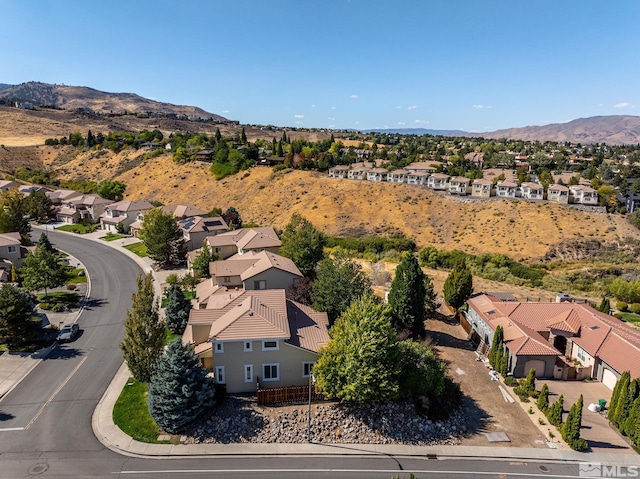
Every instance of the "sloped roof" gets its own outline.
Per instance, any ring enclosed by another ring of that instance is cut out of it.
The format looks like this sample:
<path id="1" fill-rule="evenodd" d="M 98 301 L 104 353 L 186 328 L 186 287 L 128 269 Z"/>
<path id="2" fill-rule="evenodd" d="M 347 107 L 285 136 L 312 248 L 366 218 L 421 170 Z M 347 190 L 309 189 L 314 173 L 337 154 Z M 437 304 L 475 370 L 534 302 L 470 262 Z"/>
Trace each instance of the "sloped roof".
<path id="1" fill-rule="evenodd" d="M 145 211 L 153 208 L 153 205 L 146 200 L 130 201 L 127 200 L 114 203 L 108 206 L 108 209 L 112 211 L 121 211 L 125 212 L 134 211 Z"/>
<path id="2" fill-rule="evenodd" d="M 211 262 L 209 269 L 211 274 L 217 277 L 224 276 L 240 276 L 243 281 L 262 273 L 273 268 L 286 272 L 299 277 L 303 276 L 291 259 L 266 251 L 257 252 L 253 251 L 249 251 L 241 255 L 239 254 L 234 255 L 227 259 Z"/>
<path id="3" fill-rule="evenodd" d="M 214 247 L 231 246 L 235 245 L 239 249 L 254 249 L 274 247 L 281 247 L 281 242 L 272 227 L 260 227 L 258 228 L 244 228 L 223 233 L 213 236 L 208 236 L 206 239 L 210 246 Z"/>
<path id="4" fill-rule="evenodd" d="M 575 334 L 579 332 L 581 325 L 580 319 L 578 313 L 572 309 L 573 310 L 563 312 L 556 316 L 551 318 L 547 322 L 547 326 L 550 328 Z"/>
<path id="5" fill-rule="evenodd" d="M 171 205 L 166 205 L 162 207 L 162 211 L 166 214 L 171 214 L 175 217 L 179 219 L 196 216 L 207 216 L 207 212 L 201 210 L 190 204 L 173 204 Z"/>
<path id="6" fill-rule="evenodd" d="M 599 357 L 608 364 L 616 369 L 620 373 L 625 371 L 629 371 L 632 379 L 640 377 L 640 355 L 637 347 L 615 333 L 609 333 L 605 339 L 598 353 Z"/>
<path id="7" fill-rule="evenodd" d="M 178 221 L 178 226 L 189 233 L 224 231 L 228 231 L 228 226 L 222 217 L 210 217 L 193 216 L 182 219 Z"/>
<path id="8" fill-rule="evenodd" d="M 112 204 L 114 201 L 103 198 L 96 194 L 80 194 L 82 195 L 72 197 L 63 202 L 79 206 L 77 205 L 91 206 L 103 204 Z"/>
<path id="9" fill-rule="evenodd" d="M 20 232 L 10 232 L 8 233 L 4 233 L 0 234 L 0 246 L 4 246 L 19 245 L 21 244 L 20 236 Z"/>

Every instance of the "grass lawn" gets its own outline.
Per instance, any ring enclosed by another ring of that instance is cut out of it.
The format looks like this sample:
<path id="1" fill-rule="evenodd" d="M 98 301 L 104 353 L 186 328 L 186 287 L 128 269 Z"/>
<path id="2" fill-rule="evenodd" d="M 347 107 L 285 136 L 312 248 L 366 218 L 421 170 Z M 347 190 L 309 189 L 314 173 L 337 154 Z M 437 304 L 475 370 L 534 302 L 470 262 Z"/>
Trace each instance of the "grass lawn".
<path id="1" fill-rule="evenodd" d="M 108 242 L 113 241 L 124 238 L 124 236 L 116 233 L 108 233 L 106 236 L 100 237 L 100 239 Z"/>
<path id="2" fill-rule="evenodd" d="M 77 304 L 80 298 L 78 294 L 74 292 L 60 291 L 56 292 L 50 292 L 46 295 L 43 293 L 38 295 L 37 298 L 39 302 L 46 302 L 50 304 L 63 304 L 69 307 L 75 307 Z"/>
<path id="3" fill-rule="evenodd" d="M 189 300 L 195 299 L 196 293 L 195 291 L 183 291 L 185 298 Z M 165 308 L 169 300 L 169 298 L 167 297 L 163 297 L 161 304 L 161 308 Z"/>
<path id="4" fill-rule="evenodd" d="M 640 326 L 640 315 L 633 313 L 627 312 L 623 312 L 625 313 L 621 313 L 623 322 L 624 321 L 633 324 L 636 326 Z"/>
<path id="5" fill-rule="evenodd" d="M 127 249 L 137 255 L 141 257 L 148 257 L 146 245 L 142 242 L 136 242 L 138 243 L 133 243 L 129 245 L 124 246 L 125 249 Z"/>
<path id="6" fill-rule="evenodd" d="M 125 433 L 130 436 L 135 440 L 147 443 L 155 443 L 166 444 L 170 441 L 158 441 L 157 438 L 161 431 L 149 413 L 146 400 L 147 387 L 146 383 L 140 383 L 131 377 L 124 387 L 119 397 L 114 406 L 113 413 L 113 419 L 115 424 Z"/>
<path id="7" fill-rule="evenodd" d="M 179 338 L 183 337 L 181 335 L 173 333 L 168 329 L 166 329 L 165 338 L 165 345 L 169 344 L 173 339 Z"/>
<path id="8" fill-rule="evenodd" d="M 74 268 L 74 269 L 70 271 L 69 278 L 67 281 L 69 283 L 75 283 L 73 284 L 81 283 L 85 283 L 87 282 L 87 278 L 86 273 L 83 268 Z"/>
<path id="9" fill-rule="evenodd" d="M 81 224 L 69 224 L 65 225 L 55 228 L 58 230 L 83 234 L 89 233 L 95 230 L 96 225 L 89 226 L 85 226 Z"/>

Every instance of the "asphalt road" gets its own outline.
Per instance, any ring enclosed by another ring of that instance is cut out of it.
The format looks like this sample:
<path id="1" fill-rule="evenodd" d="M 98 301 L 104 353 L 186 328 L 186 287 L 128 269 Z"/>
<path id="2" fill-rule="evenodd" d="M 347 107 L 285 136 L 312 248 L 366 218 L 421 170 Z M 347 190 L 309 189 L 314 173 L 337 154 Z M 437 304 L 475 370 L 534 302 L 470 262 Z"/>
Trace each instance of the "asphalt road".
<path id="1" fill-rule="evenodd" d="M 3 422 L 3 428 L 14 427 L 20 430 L 0 432 L 0 477 L 14 479 L 26 477 L 61 478 L 152 478 L 156 479 L 187 478 L 192 479 L 225 477 L 272 479 L 311 478 L 409 478 L 411 471 L 419 478 L 463 477 L 467 478 L 508 477 L 555 478 L 578 477 L 578 466 L 569 464 L 545 464 L 480 460 L 400 458 L 385 455 L 358 457 L 323 457 L 259 456 L 152 459 L 123 456 L 105 448 L 94 436 L 91 427 L 91 417 L 95 407 L 123 360 L 118 345 L 124 333 L 123 321 L 136 287 L 135 280 L 141 270 L 132 260 L 108 246 L 59 233 L 49 233 L 54 245 L 78 258 L 86 267 L 91 279 L 90 305 L 78 320 L 83 333 L 73 342 L 58 347 L 16 388 L 1 401 L 0 410 L 11 418 Z"/>

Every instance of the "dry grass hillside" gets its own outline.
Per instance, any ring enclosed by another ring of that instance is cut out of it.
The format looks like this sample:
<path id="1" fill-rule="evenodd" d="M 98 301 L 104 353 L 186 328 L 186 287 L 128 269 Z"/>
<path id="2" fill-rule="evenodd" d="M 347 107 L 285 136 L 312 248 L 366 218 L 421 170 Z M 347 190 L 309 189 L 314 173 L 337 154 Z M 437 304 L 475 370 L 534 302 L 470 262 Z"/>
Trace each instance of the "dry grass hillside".
<path id="1" fill-rule="evenodd" d="M 593 238 L 608 241 L 629 237 L 640 239 L 640 234 L 623 216 L 581 212 L 573 208 L 554 204 L 504 200 L 488 201 L 459 200 L 418 187 L 331 179 L 322 173 L 302 171 L 274 174 L 271 168 L 257 167 L 217 182 L 208 171 L 208 165 L 194 164 L 176 165 L 168 154 L 142 162 L 142 152 L 124 152 L 116 156 L 107 151 L 86 153 L 71 160 L 64 150 L 40 146 L 39 151 L 44 164 L 55 170 L 60 179 L 116 179 L 127 183 L 126 198 L 158 200 L 164 203 L 191 203 L 202 209 L 237 207 L 245 220 L 265 225 L 284 226 L 294 212 L 301 213 L 326 233 L 332 235 L 357 235 L 400 231 L 415 239 L 419 246 L 433 245 L 440 249 L 461 249 L 471 253 L 503 253 L 517 259 L 534 259 L 544 256 L 550 246 L 566 239 Z"/>

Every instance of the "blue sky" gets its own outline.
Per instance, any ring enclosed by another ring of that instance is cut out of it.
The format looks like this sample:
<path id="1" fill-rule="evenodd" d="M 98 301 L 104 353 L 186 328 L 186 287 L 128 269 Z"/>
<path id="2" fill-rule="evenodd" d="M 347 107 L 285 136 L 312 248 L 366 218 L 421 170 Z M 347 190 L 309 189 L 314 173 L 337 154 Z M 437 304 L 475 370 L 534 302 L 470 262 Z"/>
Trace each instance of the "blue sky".
<path id="1" fill-rule="evenodd" d="M 93 2 L 81 1 L 0 0 L 4 20 L 0 33 L 0 83 L 43 82 L 88 86 L 105 91 L 135 93 L 164 102 L 191 105 L 246 123 L 329 128 L 423 128 L 479 131 L 562 122 L 581 117 L 620 114 L 637 115 L 640 107 L 640 2 L 633 0 L 528 0 L 303 0 L 113 1 Z"/>

